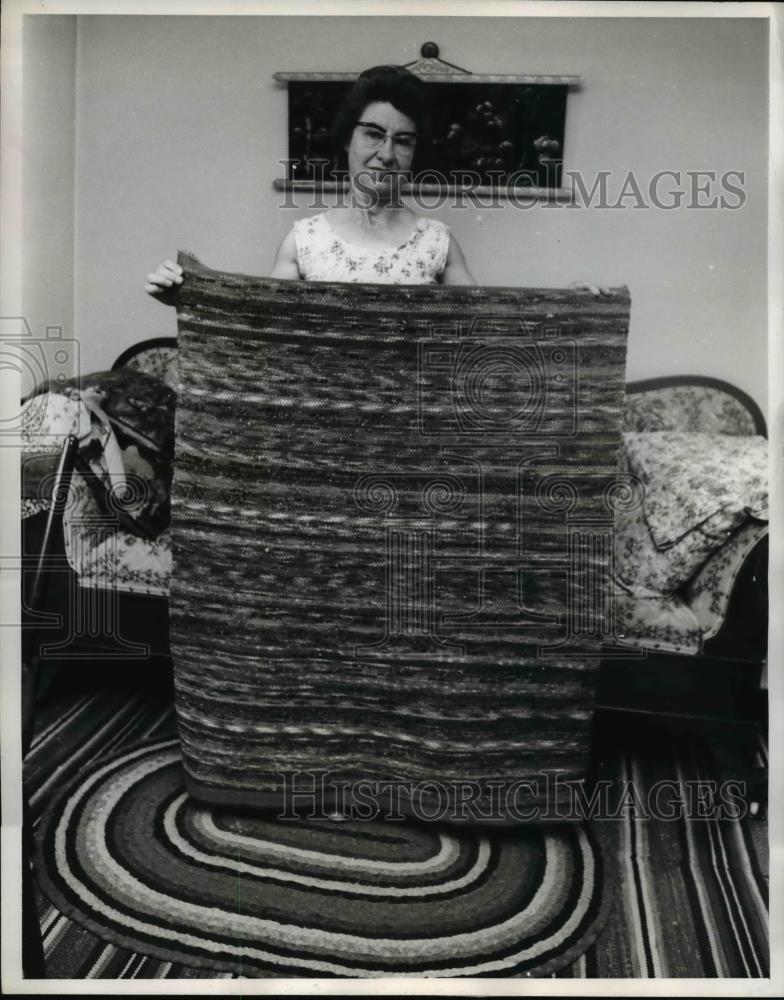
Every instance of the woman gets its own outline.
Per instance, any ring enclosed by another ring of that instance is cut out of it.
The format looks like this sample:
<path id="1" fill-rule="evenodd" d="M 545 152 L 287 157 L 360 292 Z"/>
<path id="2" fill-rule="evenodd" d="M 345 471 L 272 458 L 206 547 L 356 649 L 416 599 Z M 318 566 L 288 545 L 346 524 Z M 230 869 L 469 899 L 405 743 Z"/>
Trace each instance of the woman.
<path id="1" fill-rule="evenodd" d="M 403 67 L 381 66 L 363 71 L 338 112 L 332 130 L 336 150 L 346 154 L 349 180 L 349 203 L 295 223 L 278 250 L 270 277 L 290 280 L 366 282 L 372 283 L 470 285 L 475 283 L 458 242 L 442 221 L 419 217 L 401 201 L 401 185 L 411 171 L 416 149 L 428 127 L 425 84 Z M 167 292 L 182 281 L 182 269 L 170 259 L 149 275 L 145 291 L 171 303 Z M 586 289 L 597 295 L 606 291 L 586 282 L 576 282 L 570 287 Z"/>
<path id="2" fill-rule="evenodd" d="M 278 249 L 271 277 L 286 279 L 412 283 L 475 284 L 458 243 L 443 222 L 419 217 L 401 202 L 401 183 L 411 172 L 416 149 L 428 124 L 424 85 L 403 67 L 379 66 L 362 73 L 339 110 L 332 128 L 336 151 L 345 154 L 348 162 L 349 202 L 295 224 Z M 148 277 L 147 292 L 157 296 L 181 281 L 181 269 L 169 259 Z"/>
<path id="3" fill-rule="evenodd" d="M 407 70 L 397 67 L 377 67 L 363 72 L 338 113 L 332 129 L 335 148 L 346 153 L 350 196 L 348 204 L 296 223 L 279 248 L 271 276 L 279 278 L 418 284 L 475 284 L 457 241 L 443 222 L 419 217 L 401 202 L 401 184 L 411 173 L 417 144 L 428 127 L 424 85 Z"/>

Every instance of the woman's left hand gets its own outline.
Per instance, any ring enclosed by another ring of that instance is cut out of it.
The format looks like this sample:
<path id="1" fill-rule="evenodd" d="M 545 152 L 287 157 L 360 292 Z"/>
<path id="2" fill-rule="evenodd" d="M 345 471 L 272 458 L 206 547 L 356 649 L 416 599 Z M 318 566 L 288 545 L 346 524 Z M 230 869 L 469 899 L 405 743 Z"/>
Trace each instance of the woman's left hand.
<path id="1" fill-rule="evenodd" d="M 570 289 L 578 291 L 587 291 L 596 297 L 611 297 L 615 294 L 610 288 L 586 281 L 582 280 L 572 282 L 569 286 Z"/>

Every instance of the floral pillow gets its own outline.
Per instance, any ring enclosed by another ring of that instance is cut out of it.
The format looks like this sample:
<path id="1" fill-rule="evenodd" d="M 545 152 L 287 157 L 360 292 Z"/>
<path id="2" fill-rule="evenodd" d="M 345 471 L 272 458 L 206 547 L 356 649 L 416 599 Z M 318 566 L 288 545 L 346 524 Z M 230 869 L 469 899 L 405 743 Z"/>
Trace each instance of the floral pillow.
<path id="1" fill-rule="evenodd" d="M 615 527 L 615 571 L 617 581 L 632 594 L 643 597 L 659 594 L 671 595 L 689 580 L 708 558 L 740 529 L 749 517 L 768 520 L 767 441 L 762 437 L 686 432 L 624 433 L 625 459 L 628 470 L 640 480 L 644 497 L 642 509 L 618 515 Z"/>

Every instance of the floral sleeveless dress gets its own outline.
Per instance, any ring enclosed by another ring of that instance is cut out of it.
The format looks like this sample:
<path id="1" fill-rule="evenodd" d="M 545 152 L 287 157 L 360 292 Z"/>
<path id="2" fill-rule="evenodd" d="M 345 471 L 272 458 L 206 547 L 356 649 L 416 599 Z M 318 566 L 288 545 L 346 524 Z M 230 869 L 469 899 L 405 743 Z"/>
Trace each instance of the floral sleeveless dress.
<path id="1" fill-rule="evenodd" d="M 411 236 L 399 246 L 381 249 L 367 249 L 344 240 L 333 228 L 324 213 L 296 222 L 293 227 L 297 249 L 298 265 L 302 278 L 309 281 L 327 281 L 396 284 L 428 284 L 437 283 L 446 263 L 450 239 L 449 228 L 439 220 L 420 218 Z"/>

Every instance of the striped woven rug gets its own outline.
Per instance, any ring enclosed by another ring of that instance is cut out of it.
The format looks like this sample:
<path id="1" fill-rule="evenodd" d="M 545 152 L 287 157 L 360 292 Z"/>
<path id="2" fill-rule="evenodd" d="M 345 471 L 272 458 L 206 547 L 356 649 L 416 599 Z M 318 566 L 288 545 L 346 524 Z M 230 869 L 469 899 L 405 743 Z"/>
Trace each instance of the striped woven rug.
<path id="1" fill-rule="evenodd" d="M 183 253 L 184 282 L 178 293 L 178 397 L 172 515 L 171 641 L 188 790 L 204 801 L 296 810 L 316 796 L 323 811 L 385 806 L 391 785 L 399 808 L 422 818 L 514 820 L 553 799 L 542 772 L 559 769 L 563 796 L 586 772 L 599 648 L 608 620 L 606 583 L 614 504 L 621 488 L 616 473 L 630 303 L 625 288 L 608 300 L 560 290 L 290 282 L 215 272 Z"/>
<path id="2" fill-rule="evenodd" d="M 609 905 L 601 851 L 591 830 L 578 823 L 495 830 L 488 834 L 436 824 L 384 821 L 335 823 L 328 820 L 280 820 L 197 803 L 185 793 L 178 738 L 164 737 L 137 742 L 82 769 L 72 784 L 60 784 L 42 823 L 37 875 L 48 897 L 82 926 L 114 944 L 167 961 L 245 977 L 514 976 L 548 973 L 580 954 L 600 930 Z"/>
<path id="3" fill-rule="evenodd" d="M 582 956 L 553 974 L 569 978 L 668 977 L 761 977 L 769 970 L 767 935 L 767 823 L 746 818 L 720 821 L 683 818 L 668 823 L 629 814 L 606 826 L 601 838 L 608 847 L 605 888 L 613 905 L 603 929 Z M 140 741 L 168 745 L 176 733 L 172 701 L 149 693 L 88 693 L 66 695 L 44 707 L 24 770 L 39 840 L 42 836 L 41 814 L 53 791 L 64 788 L 80 769 L 93 768 Z M 220 978 L 240 975 L 239 971 L 206 969 L 182 956 L 178 960 L 120 944 L 117 936 L 89 929 L 90 920 L 78 922 L 39 893 L 39 909 L 49 978 L 147 979 L 158 978 Z M 695 738 L 662 739 L 642 726 L 633 742 L 611 747 L 603 776 L 612 782 L 614 807 L 632 780 L 638 800 L 647 801 L 658 782 L 673 782 L 682 801 L 695 781 L 723 779 L 708 745 Z M 246 967 L 243 974 L 261 974 Z"/>

